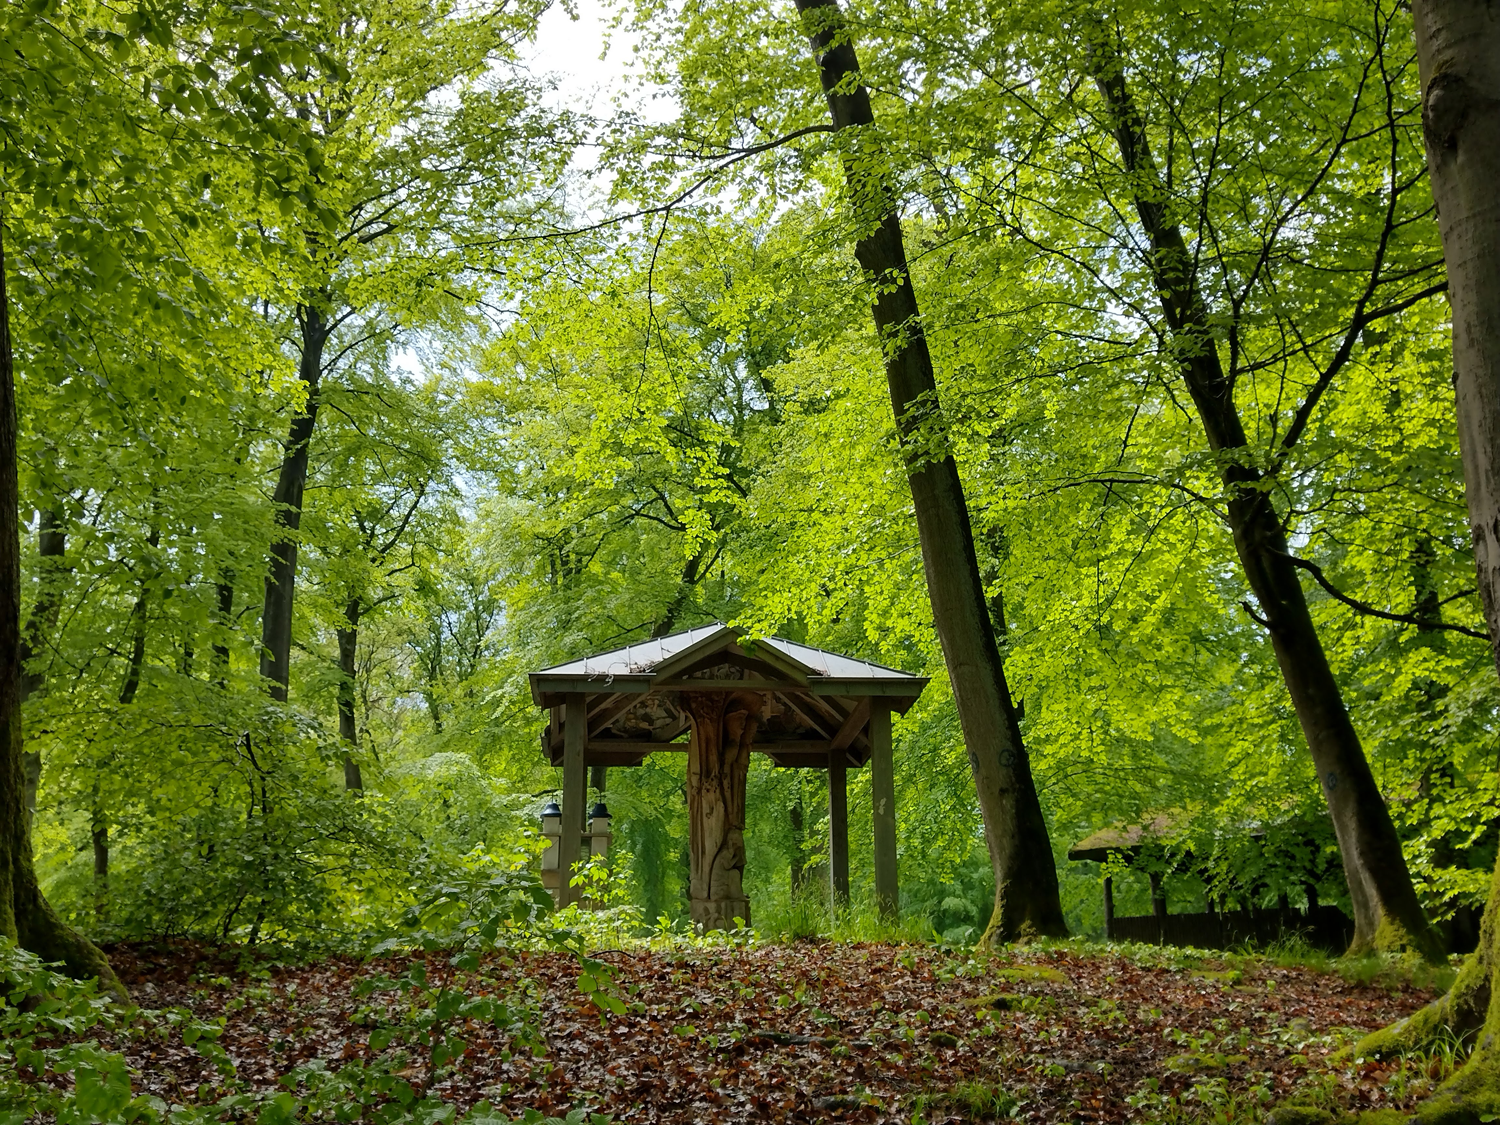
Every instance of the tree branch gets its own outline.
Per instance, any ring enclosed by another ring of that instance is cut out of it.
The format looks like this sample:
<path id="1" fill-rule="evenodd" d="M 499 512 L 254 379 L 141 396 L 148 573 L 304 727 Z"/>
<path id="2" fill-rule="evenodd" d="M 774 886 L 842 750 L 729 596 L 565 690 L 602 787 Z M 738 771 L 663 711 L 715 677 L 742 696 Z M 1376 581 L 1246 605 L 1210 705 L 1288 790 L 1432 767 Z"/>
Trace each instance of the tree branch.
<path id="1" fill-rule="evenodd" d="M 1487 633 L 1459 625 L 1422 619 L 1410 614 L 1398 614 L 1383 610 L 1353 598 L 1342 592 L 1331 583 L 1317 564 L 1287 553 L 1285 557 L 1297 568 L 1307 571 L 1324 590 L 1337 600 L 1361 614 L 1399 623 L 1419 626 L 1424 628 L 1450 631 L 1488 642 L 1489 638 Z"/>

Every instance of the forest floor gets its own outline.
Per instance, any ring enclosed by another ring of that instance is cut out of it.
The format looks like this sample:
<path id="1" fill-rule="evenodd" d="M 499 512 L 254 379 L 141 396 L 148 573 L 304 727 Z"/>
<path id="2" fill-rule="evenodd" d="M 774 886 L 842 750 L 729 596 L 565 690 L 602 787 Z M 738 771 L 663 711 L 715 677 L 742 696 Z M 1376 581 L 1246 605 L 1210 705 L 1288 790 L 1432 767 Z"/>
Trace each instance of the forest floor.
<path id="1" fill-rule="evenodd" d="M 481 973 L 495 992 L 523 1001 L 545 1035 L 545 1051 L 516 1050 L 494 1027 L 467 1026 L 463 1059 L 431 1089 L 464 1110 L 483 1097 L 511 1115 L 529 1106 L 557 1116 L 583 1106 L 622 1122 L 915 1121 L 1148 1122 L 1261 1120 L 1267 1106 L 1296 1093 L 1346 1111 L 1407 1108 L 1442 1075 L 1440 1059 L 1386 1065 L 1331 1057 L 1355 1037 L 1420 1008 L 1434 993 L 1391 979 L 1366 982 L 1244 957 L 1219 962 L 1166 950 L 1031 949 L 983 959 L 930 947 L 799 942 L 657 952 L 617 951 L 594 955 L 614 966 L 627 1014 L 605 1017 L 579 989 L 577 959 L 558 953 L 487 954 Z M 357 996 L 360 979 L 409 970 L 411 958 L 343 959 L 244 970 L 242 960 L 196 948 L 116 947 L 111 959 L 143 1008 L 187 1007 L 203 1019 L 225 1018 L 221 1043 L 235 1063 L 239 1081 L 268 1090 L 297 1065 L 322 1058 L 330 1069 L 369 1055 L 370 1001 Z M 182 1104 L 224 1091 L 202 1056 L 145 1039 L 116 1044 L 129 1058 L 136 1089 Z M 448 959 L 434 954 L 428 962 L 432 978 L 444 974 Z M 422 1064 L 402 1072 L 422 1083 Z"/>

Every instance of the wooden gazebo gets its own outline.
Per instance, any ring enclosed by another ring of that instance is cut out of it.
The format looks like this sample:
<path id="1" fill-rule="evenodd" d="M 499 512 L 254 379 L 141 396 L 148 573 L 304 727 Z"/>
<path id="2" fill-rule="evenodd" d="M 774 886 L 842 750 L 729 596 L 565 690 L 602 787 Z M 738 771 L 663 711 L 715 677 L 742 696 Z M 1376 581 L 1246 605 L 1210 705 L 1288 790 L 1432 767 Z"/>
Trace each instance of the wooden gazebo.
<path id="1" fill-rule="evenodd" d="M 737 628 L 715 623 L 530 673 L 534 701 L 550 713 L 541 744 L 549 763 L 563 767 L 562 825 L 558 865 L 567 874 L 580 856 L 589 767 L 638 765 L 651 753 L 685 752 L 688 756 L 692 920 L 704 928 L 726 928 L 737 918 L 750 921 L 749 902 L 743 888 L 746 780 L 751 753 L 766 753 L 778 766 L 828 770 L 830 810 L 830 877 L 835 898 L 848 898 L 846 770 L 870 764 L 876 893 L 882 910 L 894 911 L 898 899 L 891 713 L 905 714 L 926 685 L 928 679 L 779 638 L 749 639 Z M 563 877 L 562 902 L 573 896 Z"/>

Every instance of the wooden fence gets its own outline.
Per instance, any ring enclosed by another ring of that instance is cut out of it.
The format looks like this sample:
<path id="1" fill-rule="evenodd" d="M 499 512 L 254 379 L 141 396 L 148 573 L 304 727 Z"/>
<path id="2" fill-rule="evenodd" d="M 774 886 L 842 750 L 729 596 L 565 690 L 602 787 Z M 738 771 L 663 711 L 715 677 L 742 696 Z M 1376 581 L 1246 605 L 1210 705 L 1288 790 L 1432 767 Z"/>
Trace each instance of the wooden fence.
<path id="1" fill-rule="evenodd" d="M 1339 908 L 1323 905 L 1312 911 L 1265 909 L 1242 911 L 1178 914 L 1114 917 L 1106 935 L 1111 940 L 1215 949 L 1227 949 L 1246 944 L 1264 946 L 1295 933 L 1301 934 L 1311 945 L 1339 955 L 1346 949 L 1353 933 L 1353 923 Z"/>

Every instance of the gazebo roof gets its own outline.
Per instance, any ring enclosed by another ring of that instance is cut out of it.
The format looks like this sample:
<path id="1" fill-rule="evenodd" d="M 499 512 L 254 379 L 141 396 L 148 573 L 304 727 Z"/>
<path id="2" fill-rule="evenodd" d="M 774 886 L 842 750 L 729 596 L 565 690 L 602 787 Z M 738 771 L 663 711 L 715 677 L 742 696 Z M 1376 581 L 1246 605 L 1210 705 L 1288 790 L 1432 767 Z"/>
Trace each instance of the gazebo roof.
<path id="1" fill-rule="evenodd" d="M 757 644 L 764 644 L 797 664 L 804 675 L 830 680 L 891 682 L 914 686 L 913 694 L 919 693 L 927 679 L 861 659 L 857 659 L 776 637 L 745 643 L 742 631 L 720 622 L 658 638 L 654 638 L 537 671 L 529 675 L 535 698 L 539 686 L 555 679 L 607 679 L 623 677 L 655 676 L 665 664 L 677 665 L 676 658 L 689 653 L 715 651 L 723 641 L 740 642 L 742 649 Z"/>
<path id="2" fill-rule="evenodd" d="M 1163 838 L 1171 833 L 1183 817 L 1180 810 L 1158 814 L 1145 824 L 1127 824 L 1119 823 L 1099 830 L 1077 842 L 1069 849 L 1068 858 L 1075 861 L 1090 860 L 1104 863 L 1112 853 L 1118 853 L 1129 859 L 1139 850 L 1143 843 Z"/>
<path id="3" fill-rule="evenodd" d="M 867 725 L 873 696 L 898 713 L 905 713 L 924 689 L 929 679 L 780 638 L 747 639 L 743 631 L 719 622 L 535 671 L 529 677 L 534 702 L 555 712 L 543 739 L 544 750 L 555 762 L 561 753 L 562 729 L 560 711 L 567 695 L 584 695 L 589 717 L 588 759 L 594 764 L 636 764 L 650 752 L 686 749 L 677 739 L 689 729 L 685 714 L 676 706 L 676 695 L 684 691 L 752 691 L 767 696 L 767 706 L 754 748 L 785 765 L 826 765 L 830 752 L 845 752 L 851 765 L 862 765 L 869 752 Z"/>

